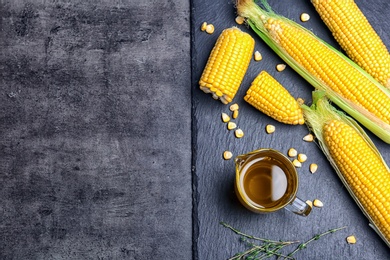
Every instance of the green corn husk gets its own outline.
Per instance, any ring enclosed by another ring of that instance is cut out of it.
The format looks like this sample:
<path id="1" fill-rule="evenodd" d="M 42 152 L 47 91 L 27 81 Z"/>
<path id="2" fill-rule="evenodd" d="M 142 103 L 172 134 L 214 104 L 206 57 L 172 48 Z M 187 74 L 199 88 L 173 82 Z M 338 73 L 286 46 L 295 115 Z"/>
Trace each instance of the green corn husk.
<path id="1" fill-rule="evenodd" d="M 313 91 L 313 104 L 309 107 L 303 104 L 302 108 L 304 113 L 305 121 L 309 128 L 315 135 L 318 141 L 320 147 L 337 173 L 337 174 L 351 195 L 366 217 L 369 219 L 370 225 L 386 243 L 390 248 L 390 235 L 385 236 L 385 232 L 390 233 L 390 228 L 380 227 L 366 209 L 361 200 L 347 181 L 342 170 L 332 155 L 332 152 L 326 144 L 323 133 L 323 129 L 326 124 L 332 120 L 341 121 L 349 126 L 358 133 L 371 150 L 383 164 L 388 173 L 388 177 L 377 183 L 376 182 L 375 188 L 389 192 L 390 176 L 390 170 L 380 153 L 373 143 L 358 123 L 348 116 L 332 107 L 325 95 L 324 91 Z M 363 160 L 369 155 L 365 154 L 362 154 L 361 150 L 352 148 L 347 141 L 356 142 L 356 139 L 352 140 L 345 140 L 341 138 L 338 140 L 340 146 L 344 147 L 350 150 L 354 158 L 359 158 Z M 359 178 L 359 182 L 366 183 L 366 179 L 370 179 L 370 174 L 366 173 L 363 178 Z M 377 204 L 373 201 L 369 201 L 374 205 L 376 205 L 381 201 L 376 201 Z M 390 218 L 385 222 L 390 226 Z M 390 206 L 383 205 L 390 211 Z"/>
<path id="2" fill-rule="evenodd" d="M 290 25 L 301 29 L 303 33 L 309 34 L 332 51 L 351 65 L 362 75 L 374 83 L 378 90 L 382 91 L 388 99 L 385 103 L 386 109 L 390 109 L 390 91 L 375 80 L 366 72 L 347 57 L 316 36 L 310 31 L 298 24 L 282 16 L 275 14 L 265 0 L 261 1 L 263 9 L 252 0 L 236 0 L 237 11 L 240 16 L 244 17 L 249 25 L 273 51 L 277 54 L 292 68 L 312 85 L 315 89 L 325 91 L 329 99 L 371 131 L 385 142 L 390 144 L 390 125 L 382 120 L 362 106 L 357 104 L 352 101 L 347 99 L 334 91 L 320 79 L 310 73 L 297 61 L 292 58 L 277 42 L 273 37 L 272 33 L 267 30 L 265 23 L 269 18 L 280 20 Z M 366 86 L 360 86 L 363 88 Z M 390 117 L 388 121 L 390 122 Z"/>

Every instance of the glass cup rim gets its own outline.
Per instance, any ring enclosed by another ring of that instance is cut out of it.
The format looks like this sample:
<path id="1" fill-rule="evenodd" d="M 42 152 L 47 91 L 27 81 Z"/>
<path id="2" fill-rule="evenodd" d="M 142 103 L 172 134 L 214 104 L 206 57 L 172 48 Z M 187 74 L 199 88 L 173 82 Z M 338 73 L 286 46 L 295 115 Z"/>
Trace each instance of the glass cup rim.
<path id="1" fill-rule="evenodd" d="M 298 190 L 299 182 L 299 178 L 297 170 L 293 164 L 288 157 L 281 152 L 277 150 L 269 148 L 259 148 L 261 149 L 254 150 L 248 153 L 236 156 L 236 179 L 235 184 L 240 197 L 241 197 L 245 204 L 256 211 L 263 212 L 274 212 L 279 210 L 283 208 L 287 205 L 293 202 L 296 196 Z M 240 179 L 240 174 L 239 169 L 237 163 L 237 159 L 241 156 L 251 156 L 256 155 L 262 153 L 266 153 L 264 152 L 268 152 L 276 154 L 281 157 L 283 161 L 278 158 L 272 157 L 280 162 L 293 174 L 293 178 L 295 182 L 294 190 L 291 194 L 289 199 L 284 203 L 274 208 L 266 208 L 260 207 L 256 204 L 252 203 L 251 200 L 246 199 L 248 196 L 244 190 L 241 184 Z"/>

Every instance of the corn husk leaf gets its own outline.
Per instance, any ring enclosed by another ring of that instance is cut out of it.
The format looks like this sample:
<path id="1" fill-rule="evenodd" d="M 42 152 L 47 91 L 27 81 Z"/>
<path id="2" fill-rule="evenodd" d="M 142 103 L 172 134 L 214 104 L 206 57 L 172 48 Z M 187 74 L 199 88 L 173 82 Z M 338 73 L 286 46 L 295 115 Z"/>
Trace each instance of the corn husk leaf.
<path id="1" fill-rule="evenodd" d="M 385 166 L 390 175 L 390 170 L 377 148 L 359 124 L 350 117 L 337 110 L 330 104 L 323 91 L 313 91 L 313 104 L 309 107 L 305 105 L 301 105 L 305 116 L 305 121 L 309 128 L 315 135 L 318 141 L 319 146 L 329 161 L 346 188 L 361 210 L 368 219 L 370 223 L 370 225 L 385 242 L 390 248 L 390 241 L 388 241 L 384 235 L 376 225 L 373 220 L 349 185 L 332 157 L 328 148 L 323 139 L 323 125 L 330 120 L 334 120 L 334 119 L 342 121 L 350 126 L 361 135 L 363 139 Z M 355 155 L 358 157 L 364 157 L 357 150 Z"/>
<path id="2" fill-rule="evenodd" d="M 389 97 L 389 103 L 390 101 L 390 91 L 379 83 L 370 75 L 355 63 L 343 54 L 302 26 L 288 19 L 273 12 L 267 2 L 268 1 L 262 0 L 261 2 L 264 9 L 259 6 L 252 0 L 237 0 L 237 9 L 240 16 L 245 17 L 247 22 L 254 32 L 259 35 L 262 40 L 279 56 L 292 68 L 312 85 L 315 89 L 324 91 L 328 97 L 334 103 L 358 121 L 373 133 L 387 143 L 390 143 L 390 125 L 384 122 L 376 116 L 365 109 L 340 95 L 334 91 L 322 81 L 310 73 L 293 59 L 272 37 L 265 27 L 262 21 L 262 17 L 266 19 L 271 18 L 280 19 L 287 23 L 300 28 L 314 37 L 320 42 L 325 45 L 350 64 L 371 81 L 382 91 Z"/>

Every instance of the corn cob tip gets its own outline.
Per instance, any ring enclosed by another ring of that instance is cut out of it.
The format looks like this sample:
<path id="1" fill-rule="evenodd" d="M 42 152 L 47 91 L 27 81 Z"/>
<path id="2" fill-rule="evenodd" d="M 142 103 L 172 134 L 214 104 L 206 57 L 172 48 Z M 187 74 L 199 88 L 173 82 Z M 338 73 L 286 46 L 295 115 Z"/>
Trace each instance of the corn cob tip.
<path id="1" fill-rule="evenodd" d="M 260 111 L 274 119 L 280 122 L 293 125 L 304 124 L 304 120 L 302 110 L 295 98 L 291 96 L 287 89 L 284 88 L 278 81 L 265 71 L 261 71 L 257 77 L 253 81 L 244 98 L 244 100 Z"/>

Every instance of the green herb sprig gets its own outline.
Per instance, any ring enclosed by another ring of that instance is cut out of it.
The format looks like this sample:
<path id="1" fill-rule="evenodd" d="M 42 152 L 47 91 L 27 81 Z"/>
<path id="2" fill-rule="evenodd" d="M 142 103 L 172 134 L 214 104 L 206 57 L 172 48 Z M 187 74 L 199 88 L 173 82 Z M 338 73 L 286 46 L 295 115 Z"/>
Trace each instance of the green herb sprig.
<path id="1" fill-rule="evenodd" d="M 315 235 L 310 239 L 302 243 L 298 241 L 278 241 L 256 237 L 251 235 L 246 234 L 234 228 L 228 224 L 224 222 L 220 222 L 220 224 L 229 229 L 240 236 L 240 240 L 245 243 L 249 248 L 248 250 L 238 253 L 228 259 L 229 260 L 257 260 L 264 259 L 272 257 L 277 257 L 277 259 L 296 259 L 292 257 L 292 256 L 301 250 L 306 248 L 308 244 L 314 241 L 318 240 L 323 236 L 334 233 L 347 227 L 344 226 L 339 228 L 331 229 L 323 233 Z M 286 255 L 281 253 L 281 249 L 287 246 L 293 245 L 294 244 L 298 244 L 297 246 L 293 251 Z M 255 240 L 260 242 L 260 244 L 256 244 L 249 240 Z"/>

